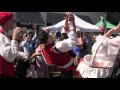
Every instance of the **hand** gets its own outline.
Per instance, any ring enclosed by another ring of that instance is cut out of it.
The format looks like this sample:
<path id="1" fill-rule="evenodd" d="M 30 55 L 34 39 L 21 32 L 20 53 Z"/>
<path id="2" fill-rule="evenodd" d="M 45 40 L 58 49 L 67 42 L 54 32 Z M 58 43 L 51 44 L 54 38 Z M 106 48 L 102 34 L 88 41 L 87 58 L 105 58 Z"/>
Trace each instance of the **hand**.
<path id="1" fill-rule="evenodd" d="M 74 17 L 74 15 L 70 12 L 68 12 L 68 17 L 70 22 L 75 20 Z"/>
<path id="2" fill-rule="evenodd" d="M 69 28 L 68 21 L 68 16 L 64 17 L 66 18 L 66 21 L 64 27 L 64 28 L 67 32 Z"/>
<path id="3" fill-rule="evenodd" d="M 75 57 L 77 58 L 74 58 L 74 65 L 76 65 L 76 67 L 79 63 L 79 58 Z"/>
<path id="4" fill-rule="evenodd" d="M 120 22 L 116 27 L 112 29 L 114 31 L 112 32 L 116 32 L 120 31 Z"/>
<path id="5" fill-rule="evenodd" d="M 49 33 L 49 28 L 45 28 L 45 32 Z"/>
<path id="6" fill-rule="evenodd" d="M 69 19 L 69 15 L 67 11 L 66 14 L 66 18 L 65 16 L 66 21 L 67 23 Z"/>
<path id="7" fill-rule="evenodd" d="M 70 15 L 69 14 L 69 12 L 66 12 L 66 16 Z"/>
<path id="8" fill-rule="evenodd" d="M 32 58 L 34 58 L 36 55 L 34 52 L 31 57 Z"/>
<path id="9" fill-rule="evenodd" d="M 13 35 L 12 39 L 14 40 L 18 40 L 20 37 L 20 32 L 22 31 L 20 27 L 16 27 L 13 32 Z"/>
<path id="10" fill-rule="evenodd" d="M 110 35 L 113 34 L 115 32 L 116 32 L 120 31 L 120 22 L 116 27 L 108 31 L 108 32 L 104 34 L 104 36 L 108 37 L 112 36 Z"/>
<path id="11" fill-rule="evenodd" d="M 26 38 L 27 42 L 30 38 L 30 34 L 27 34 Z"/>

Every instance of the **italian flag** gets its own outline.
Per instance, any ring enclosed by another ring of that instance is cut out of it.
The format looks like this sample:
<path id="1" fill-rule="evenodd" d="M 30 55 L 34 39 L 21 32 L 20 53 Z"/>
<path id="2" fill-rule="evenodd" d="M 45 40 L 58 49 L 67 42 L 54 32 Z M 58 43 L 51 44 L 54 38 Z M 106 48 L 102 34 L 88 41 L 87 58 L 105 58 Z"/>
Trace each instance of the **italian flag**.
<path id="1" fill-rule="evenodd" d="M 106 15 L 103 16 L 105 17 L 101 17 L 101 22 L 99 26 L 99 27 L 102 31 L 106 31 L 107 30 L 106 27 Z"/>

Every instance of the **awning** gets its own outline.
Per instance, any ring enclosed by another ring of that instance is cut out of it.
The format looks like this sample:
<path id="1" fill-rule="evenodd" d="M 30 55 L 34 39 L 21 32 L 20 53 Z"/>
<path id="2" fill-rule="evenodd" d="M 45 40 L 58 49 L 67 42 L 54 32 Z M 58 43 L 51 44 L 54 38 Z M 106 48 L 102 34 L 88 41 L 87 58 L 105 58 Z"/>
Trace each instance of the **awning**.
<path id="1" fill-rule="evenodd" d="M 106 22 L 106 28 L 111 29 L 117 27 L 115 25 L 107 21 Z M 99 26 L 101 22 L 100 20 L 97 24 L 94 25 Z"/>
<path id="2" fill-rule="evenodd" d="M 40 13 L 38 12 L 16 12 L 16 21 L 21 23 L 25 23 L 34 24 L 35 23 L 39 25 L 44 25 L 44 22 Z"/>
<path id="3" fill-rule="evenodd" d="M 57 13 L 47 13 L 47 23 L 50 23 L 55 24 L 63 20 L 64 20 L 65 14 Z M 89 23 L 93 24 L 93 23 L 89 16 L 81 15 L 77 15 L 78 17 Z"/>

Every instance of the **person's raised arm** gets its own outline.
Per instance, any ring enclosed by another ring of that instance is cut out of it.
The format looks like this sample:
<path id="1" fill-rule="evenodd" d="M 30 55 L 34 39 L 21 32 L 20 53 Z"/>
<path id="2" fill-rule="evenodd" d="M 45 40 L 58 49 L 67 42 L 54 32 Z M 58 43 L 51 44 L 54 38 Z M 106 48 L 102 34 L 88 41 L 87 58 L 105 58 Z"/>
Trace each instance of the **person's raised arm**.
<path id="1" fill-rule="evenodd" d="M 27 44 L 28 43 L 30 39 L 30 35 L 29 34 L 25 34 L 27 35 L 24 35 L 25 40 L 24 41 L 23 46 Z M 26 37 L 26 38 L 25 39 L 25 37 Z"/>
<path id="2" fill-rule="evenodd" d="M 39 29 L 39 26 L 35 24 L 34 26 L 35 32 L 35 36 L 37 36 L 39 32 L 38 33 Z"/>
<path id="3" fill-rule="evenodd" d="M 66 15 L 65 19 L 66 19 L 64 27 L 64 28 L 67 32 L 69 30 L 68 19 L 68 15 Z M 66 12 L 66 14 L 67 14 L 67 13 Z"/>
<path id="4" fill-rule="evenodd" d="M 68 18 L 70 22 L 70 30 L 74 30 L 72 31 L 76 32 L 75 20 L 74 15 L 70 12 L 68 12 Z"/>
<path id="5" fill-rule="evenodd" d="M 13 35 L 11 43 L 9 42 L 4 42 L 6 41 L 5 36 L 4 38 L 1 34 L 0 37 L 1 35 L 0 40 L 0 50 L 1 50 L 0 54 L 3 58 L 9 62 L 13 62 L 15 59 L 18 53 L 18 40 L 20 37 L 21 28 L 18 27 L 14 29 L 13 34 Z"/>
<path id="6" fill-rule="evenodd" d="M 68 17 L 70 18 L 68 19 L 70 23 L 70 30 L 68 32 L 68 39 L 64 39 L 64 40 L 56 43 L 55 46 L 59 51 L 63 53 L 64 52 L 68 52 L 66 51 L 72 50 L 72 48 L 76 45 L 77 41 L 76 27 L 75 24 L 74 15 L 73 14 L 69 12 L 68 16 L 69 15 Z"/>
<path id="7" fill-rule="evenodd" d="M 39 26 L 36 24 L 34 24 L 35 33 L 31 40 L 31 41 L 33 44 L 36 39 L 39 32 Z"/>
<path id="8" fill-rule="evenodd" d="M 120 23 L 114 28 L 113 28 L 106 33 L 105 32 L 104 36 L 109 37 L 115 32 L 116 32 L 120 31 Z"/>

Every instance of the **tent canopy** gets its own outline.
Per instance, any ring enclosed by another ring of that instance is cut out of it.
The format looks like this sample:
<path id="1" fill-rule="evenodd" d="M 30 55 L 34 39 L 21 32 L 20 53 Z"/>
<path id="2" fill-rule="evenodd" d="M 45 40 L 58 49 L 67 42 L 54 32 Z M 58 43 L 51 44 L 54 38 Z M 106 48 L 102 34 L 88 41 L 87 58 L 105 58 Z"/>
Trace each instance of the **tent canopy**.
<path id="1" fill-rule="evenodd" d="M 106 20 L 106 28 L 110 28 L 109 29 L 116 27 L 116 26 Z M 101 22 L 100 20 L 97 24 L 94 25 L 99 26 Z"/>
<path id="2" fill-rule="evenodd" d="M 81 32 L 102 32 L 102 30 L 99 30 L 101 29 L 97 26 L 91 24 L 81 19 L 75 15 L 74 14 L 75 20 L 76 28 L 79 28 Z M 44 30 L 49 30 L 51 32 L 61 32 L 61 30 L 64 26 L 65 24 L 65 20 L 62 21 L 54 25 L 42 28 Z"/>

